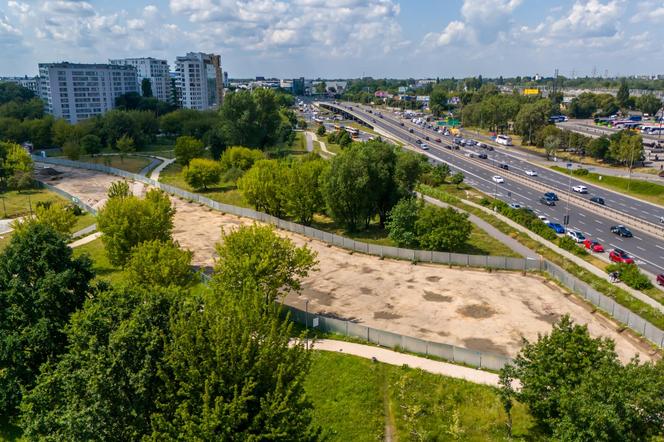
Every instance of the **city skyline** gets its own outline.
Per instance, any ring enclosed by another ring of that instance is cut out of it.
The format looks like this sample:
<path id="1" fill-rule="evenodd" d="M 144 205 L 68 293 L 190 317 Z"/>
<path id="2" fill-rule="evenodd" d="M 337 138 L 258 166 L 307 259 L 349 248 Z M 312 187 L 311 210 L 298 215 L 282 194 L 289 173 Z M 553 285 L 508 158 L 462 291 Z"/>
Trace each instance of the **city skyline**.
<path id="1" fill-rule="evenodd" d="M 349 78 L 364 76 L 404 78 L 409 77 L 442 77 L 536 75 L 551 76 L 557 67 L 564 76 L 656 74 L 664 73 L 664 60 L 652 56 L 664 34 L 664 6 L 655 1 L 591 0 L 562 1 L 542 7 L 542 2 L 523 0 L 451 0 L 442 6 L 433 0 L 414 2 L 391 0 L 340 0 L 333 3 L 316 0 L 265 0 L 241 1 L 211 0 L 189 1 L 121 0 L 108 4 L 74 0 L 50 0 L 43 2 L 1 0 L 0 5 L 0 53 L 11 62 L 0 65 L 0 76 L 37 75 L 37 63 L 68 61 L 76 63 L 103 63 L 110 59 L 132 57 L 153 57 L 167 60 L 173 70 L 177 54 L 195 51 L 220 53 L 224 67 L 235 78 L 247 78 L 259 75 L 282 78 L 300 77 Z"/>

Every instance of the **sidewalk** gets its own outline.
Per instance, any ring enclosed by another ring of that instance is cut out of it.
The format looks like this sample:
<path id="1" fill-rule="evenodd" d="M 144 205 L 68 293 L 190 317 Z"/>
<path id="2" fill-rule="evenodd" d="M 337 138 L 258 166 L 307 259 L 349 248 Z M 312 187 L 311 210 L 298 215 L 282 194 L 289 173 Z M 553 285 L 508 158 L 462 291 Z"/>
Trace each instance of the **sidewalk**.
<path id="1" fill-rule="evenodd" d="M 154 169 L 150 175 L 150 178 L 156 181 L 159 181 L 159 177 L 161 172 L 167 167 L 175 162 L 177 160 L 174 158 L 155 157 L 158 159 L 162 161 L 162 163 Z"/>
<path id="2" fill-rule="evenodd" d="M 441 375 L 458 379 L 463 379 L 475 383 L 498 387 L 499 376 L 496 374 L 476 369 L 397 352 L 384 348 L 367 345 L 327 339 L 322 339 L 314 341 L 312 348 L 315 350 L 337 352 L 348 354 L 368 359 L 376 358 L 380 362 L 392 365 L 399 366 L 407 365 L 412 368 L 418 368 L 430 373 Z"/>

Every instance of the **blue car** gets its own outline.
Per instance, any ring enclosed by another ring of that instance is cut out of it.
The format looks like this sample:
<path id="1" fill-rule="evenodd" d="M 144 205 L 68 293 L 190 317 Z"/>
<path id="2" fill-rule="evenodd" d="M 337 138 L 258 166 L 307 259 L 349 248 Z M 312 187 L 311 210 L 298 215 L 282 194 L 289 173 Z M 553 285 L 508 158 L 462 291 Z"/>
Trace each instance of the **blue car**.
<path id="1" fill-rule="evenodd" d="M 559 199 L 556 194 L 557 193 L 551 192 L 547 192 L 543 194 L 545 198 L 553 201 L 558 201 Z"/>
<path id="2" fill-rule="evenodd" d="M 565 228 L 561 225 L 562 224 L 549 222 L 547 225 L 557 233 L 560 234 L 564 234 L 565 232 Z"/>

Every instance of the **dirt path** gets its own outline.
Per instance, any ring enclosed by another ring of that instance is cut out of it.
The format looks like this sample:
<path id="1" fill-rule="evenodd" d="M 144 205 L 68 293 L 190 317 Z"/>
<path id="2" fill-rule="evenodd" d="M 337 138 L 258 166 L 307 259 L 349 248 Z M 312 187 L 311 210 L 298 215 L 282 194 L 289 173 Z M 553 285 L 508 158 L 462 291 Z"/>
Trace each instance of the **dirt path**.
<path id="1" fill-rule="evenodd" d="M 514 356 L 520 348 L 524 337 L 530 340 L 537 339 L 538 334 L 550 331 L 552 324 L 565 314 L 569 314 L 577 323 L 587 324 L 591 335 L 609 337 L 615 340 L 617 352 L 625 362 L 638 353 L 643 361 L 653 359 L 649 347 L 596 312 L 587 305 L 542 277 L 511 272 L 489 272 L 483 269 L 462 269 L 387 259 L 355 253 L 280 230 L 281 235 L 291 238 L 297 245 L 305 245 L 318 254 L 318 269 L 303 281 L 303 295 L 289 297 L 285 303 L 304 309 L 305 298 L 309 300 L 309 312 L 350 320 L 360 324 L 405 335 L 482 351 Z M 254 221 L 232 215 L 219 213 L 201 205 L 172 198 L 177 211 L 174 221 L 174 238 L 181 246 L 194 252 L 194 264 L 211 270 L 215 261 L 214 245 L 221 240 L 222 228 L 228 231 Z M 97 172 L 57 167 L 65 173 L 50 182 L 96 208 L 103 203 L 107 186 L 120 178 Z M 138 183 L 133 186 L 135 192 L 145 188 Z"/>

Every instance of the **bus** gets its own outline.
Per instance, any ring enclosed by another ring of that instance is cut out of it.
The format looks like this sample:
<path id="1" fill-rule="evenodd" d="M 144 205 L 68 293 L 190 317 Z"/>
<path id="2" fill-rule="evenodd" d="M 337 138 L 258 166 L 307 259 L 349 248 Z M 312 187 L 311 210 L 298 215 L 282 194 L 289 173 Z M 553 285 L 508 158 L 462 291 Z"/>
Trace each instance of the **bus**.
<path id="1" fill-rule="evenodd" d="M 619 121 L 614 121 L 612 124 L 614 128 L 633 129 L 638 129 L 642 124 L 641 122 L 637 122 L 630 120 L 617 120 Z"/>
<path id="2" fill-rule="evenodd" d="M 558 123 L 568 121 L 568 117 L 564 115 L 554 115 L 549 118 L 549 122 L 554 123 Z"/>
<path id="3" fill-rule="evenodd" d="M 506 135 L 501 134 L 496 136 L 496 140 L 495 138 L 496 143 L 501 144 L 507 146 L 512 146 L 512 138 Z"/>
<path id="4" fill-rule="evenodd" d="M 345 130 L 353 137 L 358 137 L 360 132 L 359 131 L 358 129 L 351 127 L 346 127 Z"/>
<path id="5" fill-rule="evenodd" d="M 655 135 L 659 135 L 664 134 L 664 126 L 661 124 L 657 125 L 642 125 L 640 129 L 643 134 Z"/>

